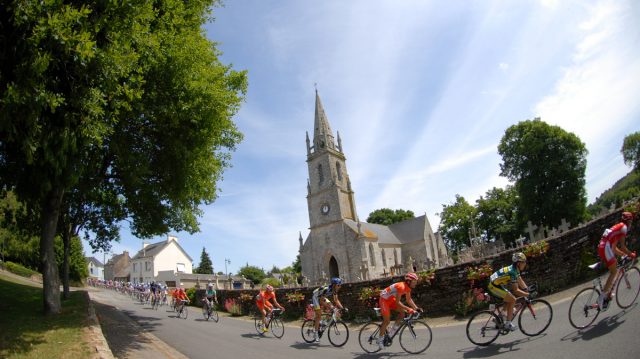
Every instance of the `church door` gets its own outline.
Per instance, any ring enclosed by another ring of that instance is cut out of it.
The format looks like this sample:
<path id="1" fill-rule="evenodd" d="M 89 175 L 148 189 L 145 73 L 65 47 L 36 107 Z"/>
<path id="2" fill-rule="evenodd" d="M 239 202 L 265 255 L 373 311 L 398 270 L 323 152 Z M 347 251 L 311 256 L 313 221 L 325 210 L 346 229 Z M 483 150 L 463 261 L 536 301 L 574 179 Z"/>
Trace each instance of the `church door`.
<path id="1" fill-rule="evenodd" d="M 329 263 L 329 267 L 330 277 L 332 278 L 341 276 L 339 274 L 339 273 L 337 261 L 333 255 L 330 259 Z"/>

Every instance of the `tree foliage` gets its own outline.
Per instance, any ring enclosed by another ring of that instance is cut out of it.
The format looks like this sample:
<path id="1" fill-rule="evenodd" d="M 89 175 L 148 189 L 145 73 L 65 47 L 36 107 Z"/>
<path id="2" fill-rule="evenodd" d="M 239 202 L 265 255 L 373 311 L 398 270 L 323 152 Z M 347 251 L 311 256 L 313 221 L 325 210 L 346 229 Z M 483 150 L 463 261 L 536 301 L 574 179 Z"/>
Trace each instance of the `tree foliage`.
<path id="1" fill-rule="evenodd" d="M 499 145 L 498 152 L 502 156 L 501 175 L 514 182 L 519 198 L 518 208 L 523 223 L 530 219 L 533 223 L 551 226 L 558 226 L 563 218 L 572 223 L 578 223 L 586 217 L 586 201 L 585 178 L 587 149 L 584 144 L 575 134 L 567 132 L 557 126 L 551 126 L 537 118 L 521 122 L 508 128 Z"/>
<path id="2" fill-rule="evenodd" d="M 476 215 L 476 209 L 466 201 L 466 199 L 458 194 L 456 194 L 454 203 L 447 205 L 443 205 L 443 211 L 439 213 L 440 219 L 439 231 L 449 249 L 456 253 L 463 248 L 470 245 L 469 239 L 473 221 Z"/>
<path id="3" fill-rule="evenodd" d="M 384 225 L 390 225 L 396 223 L 401 222 L 405 220 L 414 218 L 415 216 L 413 212 L 409 210 L 398 209 L 396 210 L 392 210 L 388 208 L 384 208 L 378 209 L 370 213 L 366 221 L 366 222 L 370 223 L 374 223 Z"/>
<path id="4" fill-rule="evenodd" d="M 14 191 L 31 214 L 39 219 L 40 247 L 45 313 L 57 313 L 60 309 L 58 277 L 54 244 L 60 214 L 66 215 L 87 205 L 94 208 L 94 220 L 103 223 L 97 226 L 111 232 L 105 238 L 113 238 L 113 221 L 123 215 L 130 219 L 132 231 L 141 238 L 173 231 L 198 231 L 199 205 L 213 202 L 217 195 L 217 184 L 230 159 L 229 153 L 242 138 L 231 119 L 238 109 L 246 90 L 246 75 L 220 63 L 215 45 L 205 37 L 201 29 L 216 1 L 165 1 L 133 0 L 117 2 L 87 1 L 70 3 L 56 0 L 45 3 L 6 0 L 0 3 L 0 95 L 0 184 Z M 79 195 L 65 203 L 65 197 Z"/>
<path id="5" fill-rule="evenodd" d="M 506 189 L 497 188 L 495 187 L 488 191 L 476 201 L 476 226 L 482 233 L 482 237 L 488 240 L 495 239 L 499 239 L 506 243 L 513 243 L 520 235 L 520 226 L 518 222 L 518 196 L 513 186 L 507 186 Z"/>
<path id="6" fill-rule="evenodd" d="M 640 172 L 640 131 L 627 135 L 624 139 L 623 144 L 621 150 L 623 157 L 624 163 L 634 169 L 634 171 Z"/>
<path id="7" fill-rule="evenodd" d="M 241 275 L 250 280 L 255 284 L 260 284 L 262 281 L 266 276 L 265 272 L 262 269 L 255 266 L 254 266 L 247 265 L 243 267 L 238 271 L 238 275 Z"/>
<path id="8" fill-rule="evenodd" d="M 197 267 L 195 272 L 201 274 L 213 274 L 213 269 L 212 262 L 209 256 L 204 247 L 203 248 L 201 254 L 200 262 L 198 267 Z"/>
<path id="9" fill-rule="evenodd" d="M 607 210 L 611 207 L 612 203 L 617 208 L 622 206 L 625 201 L 640 197 L 640 171 L 632 171 L 626 175 L 615 183 L 612 187 L 603 192 L 593 203 L 589 205 L 587 209 L 591 217 L 594 217 Z"/>

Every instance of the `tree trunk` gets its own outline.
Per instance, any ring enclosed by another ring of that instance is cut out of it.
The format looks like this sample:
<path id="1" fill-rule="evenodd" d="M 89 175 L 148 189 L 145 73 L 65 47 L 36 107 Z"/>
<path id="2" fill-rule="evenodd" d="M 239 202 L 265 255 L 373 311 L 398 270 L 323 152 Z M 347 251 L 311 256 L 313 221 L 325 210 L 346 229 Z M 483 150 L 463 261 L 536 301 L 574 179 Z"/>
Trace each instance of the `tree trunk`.
<path id="1" fill-rule="evenodd" d="M 63 243 L 64 247 L 63 264 L 63 274 L 62 278 L 63 282 L 63 299 L 69 299 L 69 257 L 70 251 L 71 229 L 71 225 L 66 223 L 63 233 Z"/>
<path id="2" fill-rule="evenodd" d="M 45 315 L 56 314 L 61 311 L 60 288 L 58 272 L 54 248 L 54 241 L 60 208 L 62 202 L 63 192 L 63 188 L 58 185 L 54 185 L 54 187 L 47 193 L 42 207 L 41 220 L 41 229 L 40 252 L 43 280 L 43 297 L 44 311 Z"/>

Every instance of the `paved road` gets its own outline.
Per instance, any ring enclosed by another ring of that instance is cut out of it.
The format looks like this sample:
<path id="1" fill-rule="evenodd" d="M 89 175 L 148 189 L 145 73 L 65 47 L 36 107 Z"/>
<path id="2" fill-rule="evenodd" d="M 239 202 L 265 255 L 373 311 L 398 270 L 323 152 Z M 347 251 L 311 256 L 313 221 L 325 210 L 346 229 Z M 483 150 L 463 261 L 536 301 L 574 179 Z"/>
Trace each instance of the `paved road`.
<path id="1" fill-rule="evenodd" d="M 147 330 L 189 358 L 259 358 L 263 359 L 278 358 L 385 358 L 406 355 L 397 342 L 379 353 L 371 355 L 365 354 L 357 343 L 358 328 L 351 330 L 349 342 L 342 348 L 333 348 L 324 337 L 319 345 L 303 343 L 299 327 L 287 326 L 283 339 L 277 339 L 269 335 L 262 337 L 256 333 L 252 321 L 221 316 L 220 323 L 205 322 L 197 308 L 190 308 L 188 320 L 179 319 L 165 307 L 156 311 L 147 306 L 134 303 L 129 298 L 110 291 L 92 292 L 93 299 L 101 303 L 117 307 L 136 321 Z M 518 332 L 499 337 L 490 347 L 478 347 L 470 343 L 466 337 L 464 325 L 459 323 L 433 327 L 433 343 L 425 353 L 411 357 L 452 358 L 484 358 L 488 357 L 507 358 L 563 358 L 601 359 L 605 358 L 634 359 L 640 357 L 638 346 L 638 335 L 640 331 L 640 309 L 638 303 L 623 311 L 613 303 L 612 308 L 600 315 L 592 327 L 579 331 L 572 328 L 568 322 L 567 315 L 569 300 L 553 303 L 554 318 L 550 326 L 543 335 L 531 339 Z M 127 345 L 136 345 L 132 338 L 117 339 Z"/>

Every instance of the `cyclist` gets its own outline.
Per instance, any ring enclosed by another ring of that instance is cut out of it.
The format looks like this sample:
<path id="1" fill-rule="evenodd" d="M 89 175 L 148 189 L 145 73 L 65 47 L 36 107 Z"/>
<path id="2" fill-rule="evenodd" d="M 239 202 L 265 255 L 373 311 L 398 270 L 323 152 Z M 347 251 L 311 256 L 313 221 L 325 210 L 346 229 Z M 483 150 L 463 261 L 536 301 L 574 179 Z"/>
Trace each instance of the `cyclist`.
<path id="1" fill-rule="evenodd" d="M 182 301 L 190 302 L 185 290 L 182 286 L 177 292 L 176 297 L 176 311 L 179 311 L 185 303 Z"/>
<path id="2" fill-rule="evenodd" d="M 418 280 L 417 274 L 410 272 L 405 275 L 404 281 L 395 283 L 386 288 L 380 292 L 379 304 L 383 320 L 380 330 L 380 336 L 378 340 L 378 346 L 382 349 L 384 346 L 384 339 L 387 327 L 390 322 L 390 310 L 398 311 L 398 316 L 393 326 L 390 331 L 391 336 L 399 327 L 401 322 L 405 316 L 405 312 L 412 314 L 416 311 L 423 311 L 414 302 L 411 297 L 411 290 L 416 287 Z M 403 295 L 408 306 L 400 302 Z"/>
<path id="3" fill-rule="evenodd" d="M 530 294 L 522 288 L 528 288 L 520 274 L 526 266 L 526 255 L 521 252 L 517 252 L 512 255 L 512 264 L 501 269 L 493 273 L 490 277 L 490 282 L 487 287 L 490 293 L 496 297 L 500 298 L 504 301 L 507 312 L 507 316 L 505 324 L 506 328 L 514 332 L 517 328 L 512 322 L 514 306 L 517 297 L 525 297 Z M 510 290 L 506 285 L 511 283 Z"/>
<path id="4" fill-rule="evenodd" d="M 268 332 L 266 318 L 267 310 L 270 314 L 273 309 L 273 305 L 269 302 L 273 299 L 273 303 L 284 312 L 285 308 L 277 302 L 275 294 L 274 289 L 271 285 L 267 285 L 263 291 L 262 289 L 256 297 L 256 304 L 258 308 L 262 315 L 262 320 L 264 325 L 263 332 Z"/>
<path id="5" fill-rule="evenodd" d="M 214 287 L 214 283 L 208 283 L 205 300 L 206 300 L 209 307 L 209 308 L 213 307 L 213 302 L 218 303 L 217 297 L 217 293 Z"/>
<path id="6" fill-rule="evenodd" d="M 159 293 L 160 289 L 159 288 L 159 284 L 154 281 L 152 281 L 152 282 L 150 285 L 150 290 L 151 300 L 152 306 L 159 298 Z"/>
<path id="7" fill-rule="evenodd" d="M 598 253 L 601 260 L 609 270 L 609 274 L 603 291 L 598 298 L 598 302 L 599 308 L 604 311 L 608 309 L 609 302 L 611 298 L 609 294 L 614 280 L 617 274 L 617 266 L 616 255 L 621 256 L 627 255 L 632 258 L 636 258 L 636 253 L 629 250 L 626 245 L 625 240 L 628 230 L 634 217 L 632 213 L 624 211 L 622 214 L 621 222 L 605 230 L 598 245 Z"/>
<path id="8" fill-rule="evenodd" d="M 315 289 L 312 296 L 312 302 L 315 315 L 314 318 L 314 341 L 319 343 L 319 338 L 318 334 L 322 312 L 322 309 L 333 309 L 333 306 L 328 297 L 332 297 L 335 304 L 339 309 L 345 309 L 338 298 L 338 292 L 341 287 L 343 280 L 338 277 L 331 278 L 331 284 L 327 286 L 323 286 Z"/>

